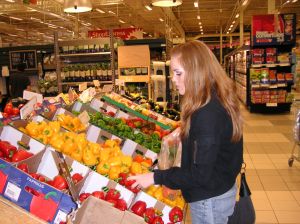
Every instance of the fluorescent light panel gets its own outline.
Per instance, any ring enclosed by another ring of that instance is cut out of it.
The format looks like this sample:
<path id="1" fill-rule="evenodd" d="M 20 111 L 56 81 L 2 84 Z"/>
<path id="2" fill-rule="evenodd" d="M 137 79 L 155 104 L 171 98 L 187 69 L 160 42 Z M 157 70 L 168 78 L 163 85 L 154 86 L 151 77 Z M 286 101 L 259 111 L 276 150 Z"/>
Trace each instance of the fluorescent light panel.
<path id="1" fill-rule="evenodd" d="M 16 20 L 20 20 L 18 21 L 24 20 L 21 18 L 10 16 L 9 18 Z"/>
<path id="2" fill-rule="evenodd" d="M 198 8 L 199 6 L 198 1 L 195 1 L 194 3 L 194 7 Z"/>
<path id="3" fill-rule="evenodd" d="M 145 5 L 145 8 L 150 11 L 152 10 L 152 7 L 149 5 Z"/>
<path id="4" fill-rule="evenodd" d="M 100 13 L 103 14 L 106 12 L 98 8 L 95 9 L 95 10 Z"/>
<path id="5" fill-rule="evenodd" d="M 158 19 L 162 22 L 165 21 L 161 18 Z"/>
<path id="6" fill-rule="evenodd" d="M 108 11 L 110 14 L 114 14 L 115 16 L 116 13 L 110 10 Z"/>
<path id="7" fill-rule="evenodd" d="M 197 19 L 200 20 L 200 15 L 199 16 L 198 14 Z"/>
<path id="8" fill-rule="evenodd" d="M 125 21 L 121 20 L 120 18 L 119 21 L 121 23 L 125 23 Z"/>

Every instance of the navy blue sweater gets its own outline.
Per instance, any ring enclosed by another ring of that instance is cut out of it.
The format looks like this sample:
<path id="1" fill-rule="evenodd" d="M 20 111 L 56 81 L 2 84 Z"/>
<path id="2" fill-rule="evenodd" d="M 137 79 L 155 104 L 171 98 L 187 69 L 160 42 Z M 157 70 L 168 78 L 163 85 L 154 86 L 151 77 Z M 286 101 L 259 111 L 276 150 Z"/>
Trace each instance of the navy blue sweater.
<path id="1" fill-rule="evenodd" d="M 154 170 L 154 183 L 164 185 L 172 189 L 180 189 L 184 197 L 187 202 L 193 202 L 206 199 L 220 195 L 228 191 L 234 185 L 237 176 L 240 171 L 243 158 L 243 139 L 236 143 L 231 142 L 232 132 L 232 120 L 217 98 L 213 98 L 208 104 L 196 111 L 191 118 L 191 126 L 189 135 L 182 143 L 182 150 L 181 167 L 175 167 L 165 170 Z"/>

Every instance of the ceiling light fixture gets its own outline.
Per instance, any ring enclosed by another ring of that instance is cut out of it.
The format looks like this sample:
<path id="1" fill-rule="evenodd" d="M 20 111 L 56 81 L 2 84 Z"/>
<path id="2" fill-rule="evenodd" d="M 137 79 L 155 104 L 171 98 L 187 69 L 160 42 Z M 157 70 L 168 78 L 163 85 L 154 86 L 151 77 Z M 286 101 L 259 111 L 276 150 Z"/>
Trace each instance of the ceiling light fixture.
<path id="1" fill-rule="evenodd" d="M 14 0 L 5 0 L 8 2 L 14 3 L 16 1 Z"/>
<path id="2" fill-rule="evenodd" d="M 298 1 L 299 0 L 293 0 L 292 3 L 294 3 Z"/>
<path id="3" fill-rule="evenodd" d="M 197 19 L 200 20 L 200 15 L 199 16 L 198 14 Z"/>
<path id="4" fill-rule="evenodd" d="M 199 6 L 198 1 L 195 1 L 194 3 L 194 7 L 198 8 Z"/>
<path id="5" fill-rule="evenodd" d="M 92 5 L 90 0 L 64 0 L 64 12 L 69 13 L 78 13 L 87 12 L 92 10 Z"/>
<path id="6" fill-rule="evenodd" d="M 237 18 L 239 17 L 239 14 L 238 14 L 234 17 Z"/>
<path id="7" fill-rule="evenodd" d="M 126 22 L 124 21 L 120 19 L 119 18 L 119 22 L 124 24 Z"/>
<path id="8" fill-rule="evenodd" d="M 244 6 L 248 3 L 248 0 L 243 0 L 245 1 L 241 4 Z"/>
<path id="9" fill-rule="evenodd" d="M 150 11 L 152 10 L 152 7 L 149 5 L 145 5 L 145 8 Z"/>
<path id="10" fill-rule="evenodd" d="M 115 16 L 116 13 L 110 10 L 108 11 L 110 14 L 114 14 Z"/>
<path id="11" fill-rule="evenodd" d="M 158 19 L 162 22 L 165 21 L 161 18 Z"/>
<path id="12" fill-rule="evenodd" d="M 182 4 L 182 0 L 152 0 L 152 4 L 153 6 L 162 7 L 171 7 L 178 6 Z"/>
<path id="13" fill-rule="evenodd" d="M 16 20 L 22 21 L 24 19 L 20 18 L 11 16 L 9 18 Z"/>
<path id="14" fill-rule="evenodd" d="M 235 24 L 235 21 L 233 21 L 232 24 Z"/>
<path id="15" fill-rule="evenodd" d="M 200 23 L 199 21 L 199 25 L 202 25 L 201 21 Z"/>
<path id="16" fill-rule="evenodd" d="M 106 12 L 98 8 L 95 9 L 95 10 L 100 13 L 103 14 Z"/>
<path id="17" fill-rule="evenodd" d="M 204 27 L 200 26 L 201 29 Z"/>

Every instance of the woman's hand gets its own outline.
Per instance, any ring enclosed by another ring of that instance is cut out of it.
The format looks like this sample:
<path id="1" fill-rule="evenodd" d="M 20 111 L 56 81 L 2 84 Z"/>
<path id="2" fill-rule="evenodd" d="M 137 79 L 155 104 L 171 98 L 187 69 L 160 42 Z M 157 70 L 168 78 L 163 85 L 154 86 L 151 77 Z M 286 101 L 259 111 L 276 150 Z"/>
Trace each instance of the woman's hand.
<path id="1" fill-rule="evenodd" d="M 147 188 L 152 185 L 154 184 L 154 173 L 152 172 L 148 173 L 139 175 L 133 176 L 128 177 L 128 180 L 135 180 L 136 182 L 132 184 L 132 188 L 137 187 L 143 188 Z"/>

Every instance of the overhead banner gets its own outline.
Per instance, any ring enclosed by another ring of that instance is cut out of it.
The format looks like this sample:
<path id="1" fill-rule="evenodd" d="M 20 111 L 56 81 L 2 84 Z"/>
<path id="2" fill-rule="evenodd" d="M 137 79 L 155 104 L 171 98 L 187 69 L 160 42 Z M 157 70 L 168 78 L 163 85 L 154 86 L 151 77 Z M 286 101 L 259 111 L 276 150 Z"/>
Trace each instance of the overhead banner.
<path id="1" fill-rule="evenodd" d="M 296 14 L 270 14 L 266 15 L 256 15 L 252 17 L 252 46 L 273 45 L 294 44 L 296 40 Z"/>
<path id="2" fill-rule="evenodd" d="M 140 28 L 121 28 L 117 29 L 113 29 L 113 31 L 114 37 L 119 38 L 123 40 L 138 39 L 143 39 L 143 30 Z M 94 30 L 92 31 L 88 31 L 88 37 L 91 38 L 100 38 L 109 37 L 109 30 Z"/>

